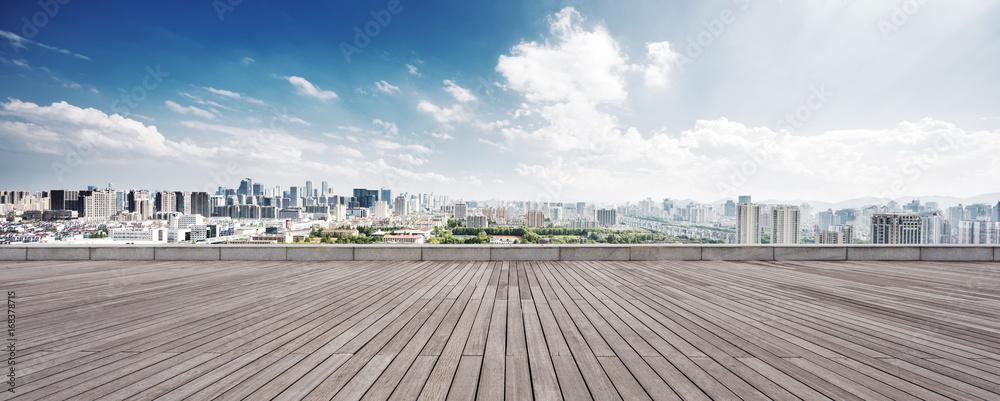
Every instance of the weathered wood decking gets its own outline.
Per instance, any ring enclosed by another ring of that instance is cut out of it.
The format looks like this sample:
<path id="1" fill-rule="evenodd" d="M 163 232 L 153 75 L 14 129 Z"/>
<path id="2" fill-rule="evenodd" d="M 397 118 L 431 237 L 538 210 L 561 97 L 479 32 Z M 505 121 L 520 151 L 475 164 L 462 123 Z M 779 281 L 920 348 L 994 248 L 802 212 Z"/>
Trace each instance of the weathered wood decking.
<path id="1" fill-rule="evenodd" d="M 1000 400 L 1000 263 L 872 262 L 81 262 L 0 262 L 0 291 L 17 291 L 17 399 L 77 400 L 96 399 L 504 399 L 719 399 Z"/>

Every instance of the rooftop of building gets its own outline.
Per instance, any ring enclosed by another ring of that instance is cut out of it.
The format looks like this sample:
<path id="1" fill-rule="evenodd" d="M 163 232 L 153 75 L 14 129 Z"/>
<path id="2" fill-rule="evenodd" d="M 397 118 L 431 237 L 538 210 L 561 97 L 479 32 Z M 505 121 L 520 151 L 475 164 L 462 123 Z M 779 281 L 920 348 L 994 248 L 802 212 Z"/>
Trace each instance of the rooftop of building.
<path id="1" fill-rule="evenodd" d="M 996 262 L 753 261 L 192 261 L 85 261 L 0 261 L 4 290 L 16 293 L 16 386 L 18 399 L 277 399 L 442 399 L 447 398 L 582 399 L 983 399 L 1000 399 L 1000 266 Z"/>

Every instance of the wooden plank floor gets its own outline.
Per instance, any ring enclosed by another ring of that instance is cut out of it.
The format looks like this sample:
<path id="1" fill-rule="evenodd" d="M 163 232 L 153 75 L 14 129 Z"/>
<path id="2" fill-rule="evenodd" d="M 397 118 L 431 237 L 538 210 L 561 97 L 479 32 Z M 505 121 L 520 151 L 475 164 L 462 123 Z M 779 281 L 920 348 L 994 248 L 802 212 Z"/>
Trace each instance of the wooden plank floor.
<path id="1" fill-rule="evenodd" d="M 776 400 L 995 400 L 1000 399 L 1000 263 L 873 262 L 80 262 L 0 262 L 0 290 L 17 292 L 16 394 L 4 391 L 3 399 L 146 400 L 213 399 L 238 400 L 535 399 Z"/>

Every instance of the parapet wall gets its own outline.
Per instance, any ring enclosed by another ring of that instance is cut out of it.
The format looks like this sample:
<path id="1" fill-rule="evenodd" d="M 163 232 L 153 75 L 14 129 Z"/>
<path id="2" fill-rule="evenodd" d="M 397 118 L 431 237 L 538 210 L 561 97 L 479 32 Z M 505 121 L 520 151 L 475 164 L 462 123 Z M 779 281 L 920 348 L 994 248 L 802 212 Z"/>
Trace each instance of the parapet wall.
<path id="1" fill-rule="evenodd" d="M 53 260 L 234 260 L 255 261 L 276 260 L 299 261 L 394 261 L 651 261 L 666 260 L 683 261 L 704 260 L 751 261 L 1000 261 L 1000 245 L 933 245 L 911 246 L 853 245 L 848 246 L 802 245 L 783 246 L 779 245 L 744 246 L 736 245 L 515 245 L 511 246 L 429 245 L 365 245 L 361 246 L 333 245 L 165 245 L 156 246 L 133 245 L 0 245 L 0 261 Z"/>

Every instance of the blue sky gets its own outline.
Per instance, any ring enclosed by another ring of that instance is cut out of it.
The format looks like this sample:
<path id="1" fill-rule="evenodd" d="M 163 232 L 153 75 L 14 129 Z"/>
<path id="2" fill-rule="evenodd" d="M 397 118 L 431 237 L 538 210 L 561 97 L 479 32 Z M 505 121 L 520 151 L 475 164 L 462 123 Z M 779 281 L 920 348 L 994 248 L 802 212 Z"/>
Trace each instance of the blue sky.
<path id="1" fill-rule="evenodd" d="M 119 188 L 199 190 L 219 185 L 233 187 L 245 176 L 273 187 L 328 180 L 338 194 L 356 187 L 389 187 L 398 192 L 437 192 L 468 199 L 575 200 L 619 201 L 669 197 L 712 201 L 747 193 L 763 198 L 838 200 L 864 196 L 971 195 L 999 191 L 995 175 L 1000 165 L 1000 106 L 996 72 L 1000 62 L 1000 6 L 991 2 L 893 1 L 559 1 L 505 2 L 415 1 L 291 2 L 228 1 L 53 2 L 44 7 L 37 2 L 3 2 L 0 26 L 0 188 L 41 190 L 113 183 Z"/>

